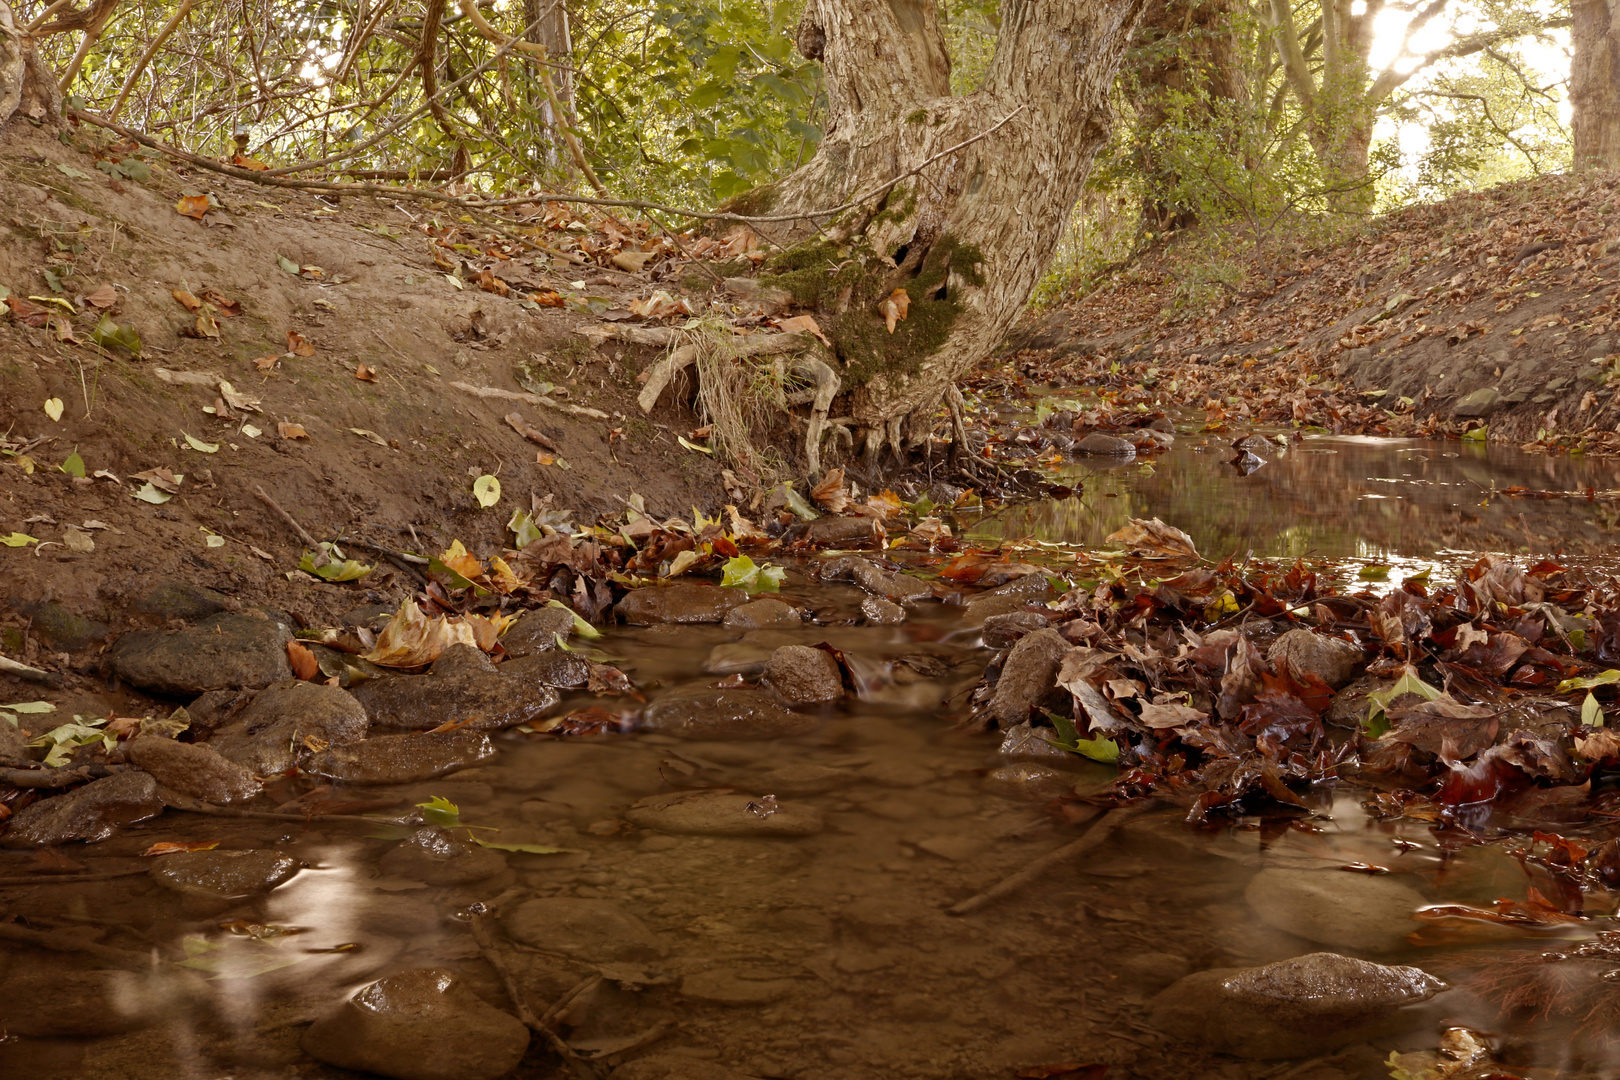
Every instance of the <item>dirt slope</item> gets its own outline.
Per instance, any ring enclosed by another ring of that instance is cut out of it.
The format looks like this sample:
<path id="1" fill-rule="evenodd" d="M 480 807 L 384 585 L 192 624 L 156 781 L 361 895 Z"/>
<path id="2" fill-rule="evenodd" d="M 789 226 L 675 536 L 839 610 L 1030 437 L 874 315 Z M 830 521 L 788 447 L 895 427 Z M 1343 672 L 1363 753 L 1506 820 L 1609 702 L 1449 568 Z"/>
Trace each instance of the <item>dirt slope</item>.
<path id="1" fill-rule="evenodd" d="M 1487 421 L 1492 438 L 1586 444 L 1587 449 L 1620 449 L 1614 379 L 1619 378 L 1620 176 L 1599 174 L 1511 184 L 1386 216 L 1343 243 L 1315 250 L 1271 243 L 1218 266 L 1194 254 L 1192 244 L 1172 242 L 1120 272 L 1104 287 L 1077 302 L 1029 321 L 1012 343 L 1025 374 L 1054 382 L 1110 384 L 1126 391 L 1135 385 L 1150 403 L 1202 409 L 1213 398 L 1225 414 L 1375 432 L 1457 431 Z"/>

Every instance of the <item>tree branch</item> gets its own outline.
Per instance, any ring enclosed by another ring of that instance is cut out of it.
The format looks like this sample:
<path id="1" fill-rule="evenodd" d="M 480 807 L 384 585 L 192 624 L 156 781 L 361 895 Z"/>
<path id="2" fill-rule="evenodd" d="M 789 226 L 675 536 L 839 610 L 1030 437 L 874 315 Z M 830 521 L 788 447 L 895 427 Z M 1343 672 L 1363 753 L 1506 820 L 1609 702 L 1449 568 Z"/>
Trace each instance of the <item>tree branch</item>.
<path id="1" fill-rule="evenodd" d="M 1529 26 L 1505 27 L 1457 39 L 1448 45 L 1419 57 L 1419 62 L 1410 72 L 1399 73 L 1389 68 L 1380 75 L 1369 92 L 1369 102 L 1376 104 L 1420 72 L 1444 60 L 1460 58 L 1480 52 L 1506 41 L 1552 29 L 1566 28 L 1571 25 L 1571 18 L 1560 18 Z"/>

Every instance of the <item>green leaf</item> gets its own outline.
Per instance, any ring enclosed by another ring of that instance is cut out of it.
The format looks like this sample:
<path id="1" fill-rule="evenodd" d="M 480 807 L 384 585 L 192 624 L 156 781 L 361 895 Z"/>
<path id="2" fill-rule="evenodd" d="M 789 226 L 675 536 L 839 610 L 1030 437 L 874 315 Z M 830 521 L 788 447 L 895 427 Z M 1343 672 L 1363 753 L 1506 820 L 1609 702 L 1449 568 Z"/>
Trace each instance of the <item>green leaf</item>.
<path id="1" fill-rule="evenodd" d="M 359 580 L 372 572 L 374 568 L 351 559 L 344 559 L 336 545 L 323 541 L 320 545 L 324 560 L 317 565 L 316 552 L 304 551 L 298 565 L 299 569 L 329 582 L 339 583 Z"/>
<path id="2" fill-rule="evenodd" d="M 598 639 L 603 635 L 594 626 L 565 604 L 553 598 L 547 603 L 546 607 L 557 608 L 567 611 L 574 617 L 574 632 L 582 638 L 591 640 Z"/>
<path id="3" fill-rule="evenodd" d="M 528 511 L 515 510 L 507 524 L 507 529 L 514 535 L 514 546 L 520 550 L 535 541 L 542 538 L 543 534 Z"/>
<path id="4" fill-rule="evenodd" d="M 1048 717 L 1058 734 L 1058 739 L 1045 739 L 1051 744 L 1069 752 L 1078 754 L 1103 764 L 1116 764 L 1120 756 L 1119 746 L 1111 740 L 1104 737 L 1089 740 L 1080 738 L 1077 728 L 1070 718 L 1047 712 Z"/>
<path id="5" fill-rule="evenodd" d="M 91 340 L 97 345 L 103 348 L 121 348 L 139 357 L 142 347 L 140 338 L 132 326 L 119 326 L 109 316 L 104 314 L 91 333 Z"/>
<path id="6" fill-rule="evenodd" d="M 1483 442 L 1487 440 L 1487 434 L 1488 428 L 1483 426 L 1469 430 L 1460 437 L 1465 441 L 1472 441 Z"/>
<path id="7" fill-rule="evenodd" d="M 1409 666 L 1389 690 L 1367 694 L 1368 716 L 1363 730 L 1372 738 L 1377 738 L 1390 727 L 1384 712 L 1390 703 L 1408 693 L 1415 694 L 1431 702 L 1443 696 L 1441 691 L 1421 681 Z M 1378 734 L 1372 734 L 1376 727 Z"/>
<path id="8" fill-rule="evenodd" d="M 173 497 L 171 493 L 163 491 L 155 487 L 151 482 L 147 482 L 133 494 L 134 498 L 156 505 L 164 504 Z"/>
<path id="9" fill-rule="evenodd" d="M 786 571 L 779 567 L 757 565 L 749 556 L 739 555 L 728 560 L 724 567 L 722 586 L 741 588 L 748 592 L 778 592 Z"/>
<path id="10" fill-rule="evenodd" d="M 269 941 L 253 939 L 218 942 L 199 936 L 188 936 L 181 943 L 187 959 L 177 962 L 176 966 L 213 973 L 212 979 L 252 978 L 300 963 L 310 958 L 311 953 L 303 950 L 283 951 Z"/>
<path id="11" fill-rule="evenodd" d="M 501 497 L 501 486 L 499 480 L 494 475 L 485 474 L 476 479 L 473 486 L 474 497 L 481 507 L 486 509 L 495 505 Z"/>
<path id="12" fill-rule="evenodd" d="M 460 828 L 459 806 L 440 796 L 432 796 L 428 801 L 416 804 L 425 823 L 444 828 Z"/>
<path id="13" fill-rule="evenodd" d="M 281 270 L 291 275 L 296 277 L 300 275 L 301 271 L 299 264 L 277 253 L 275 257 L 278 265 Z"/>
<path id="14" fill-rule="evenodd" d="M 197 451 L 210 454 L 217 453 L 220 447 L 218 443 L 208 443 L 182 432 L 184 438 L 187 444 L 193 449 Z"/>
<path id="15" fill-rule="evenodd" d="M 82 478 L 86 476 L 85 464 L 76 449 L 58 467 L 61 472 L 77 478 Z"/>
<path id="16" fill-rule="evenodd" d="M 1389 581 L 1389 567 L 1380 565 L 1363 565 L 1358 573 L 1358 579 L 1365 581 Z"/>
<path id="17" fill-rule="evenodd" d="M 60 163 L 56 163 L 55 168 L 63 174 L 71 178 L 88 180 L 93 178 L 90 175 L 70 165 Z"/>
<path id="18" fill-rule="evenodd" d="M 1620 683 L 1620 670 L 1608 669 L 1596 676 L 1577 678 L 1562 681 L 1557 686 L 1555 692 L 1559 694 L 1563 694 L 1581 690 L 1589 690 L 1599 687 Z"/>
<path id="19" fill-rule="evenodd" d="M 1594 727 L 1603 727 L 1605 723 L 1604 713 L 1598 701 L 1592 693 L 1588 692 L 1583 703 L 1581 717 L 1583 726 Z"/>
<path id="20" fill-rule="evenodd" d="M 0 708 L 12 712 L 31 715 L 38 714 L 46 714 L 56 711 L 56 705 L 50 702 L 40 700 L 36 701 L 4 704 Z"/>
<path id="21" fill-rule="evenodd" d="M 36 544 L 40 542 L 38 539 L 23 533 L 14 531 L 8 536 L 0 536 L 0 544 L 10 547 L 21 547 L 31 543 Z"/>
<path id="22" fill-rule="evenodd" d="M 481 846 L 492 849 L 515 852 L 546 855 L 547 854 L 570 853 L 577 850 L 536 844 L 512 843 L 503 843 L 487 840 L 475 836 L 471 838 Z"/>

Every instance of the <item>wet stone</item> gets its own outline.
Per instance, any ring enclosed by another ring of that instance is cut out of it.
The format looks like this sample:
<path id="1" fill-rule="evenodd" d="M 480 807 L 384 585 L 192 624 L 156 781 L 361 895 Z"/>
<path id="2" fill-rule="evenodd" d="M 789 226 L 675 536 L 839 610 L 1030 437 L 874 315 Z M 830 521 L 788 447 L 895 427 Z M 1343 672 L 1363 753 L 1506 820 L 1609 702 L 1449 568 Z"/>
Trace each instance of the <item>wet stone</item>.
<path id="1" fill-rule="evenodd" d="M 656 938 L 641 920 L 613 901 L 560 896 L 535 898 L 511 908 L 503 918 L 503 925 L 515 941 L 538 948 L 563 952 L 593 962 L 613 960 L 646 960 L 658 957 L 663 952 Z"/>
<path id="2" fill-rule="evenodd" d="M 694 791 L 652 796 L 638 801 L 623 816 L 634 825 L 669 833 L 710 836 L 804 836 L 819 832 L 823 826 L 822 817 L 813 807 L 782 806 L 771 797 L 712 791 Z"/>
<path id="3" fill-rule="evenodd" d="M 490 657 L 476 646 L 460 642 L 449 645 L 429 666 L 428 674 L 442 678 L 461 675 L 478 674 L 495 674 L 497 669 Z"/>
<path id="4" fill-rule="evenodd" d="M 815 729 L 821 723 L 817 718 L 785 709 L 767 692 L 751 689 L 715 689 L 699 684 L 678 689 L 650 704 L 643 714 L 643 724 L 647 729 L 692 738 L 767 738 L 803 734 Z"/>
<path id="5" fill-rule="evenodd" d="M 429 732 L 382 736 L 346 746 L 337 746 L 311 756 L 303 768 L 306 772 L 349 783 L 372 784 L 406 783 L 432 779 L 487 760 L 494 756 L 495 750 L 487 735 L 474 729 L 435 733 Z"/>
<path id="6" fill-rule="evenodd" d="M 70 792 L 40 800 L 15 813 L 0 843 L 8 847 L 43 847 L 79 840 L 94 842 L 111 836 L 122 826 L 156 817 L 164 808 L 154 778 L 145 772 L 129 771 L 94 781 Z"/>
<path id="7" fill-rule="evenodd" d="M 0 720 L 0 765 L 9 766 L 19 766 L 32 761 L 27 748 L 27 737 L 23 735 L 20 727 L 4 720 Z"/>
<path id="8" fill-rule="evenodd" d="M 1015 762 L 997 768 L 985 775 L 983 787 L 987 792 L 1007 798 L 1043 802 L 1073 792 L 1074 777 L 1058 769 L 1031 762 Z M 1057 750 L 1048 742 L 1049 749 Z M 1065 751 L 1057 751 L 1067 756 Z"/>
<path id="9" fill-rule="evenodd" d="M 1126 439 L 1094 432 L 1077 441 L 1074 445 L 1074 452 L 1085 455 L 1104 456 L 1119 456 L 1134 455 L 1136 447 Z"/>
<path id="10" fill-rule="evenodd" d="M 1053 744 L 1057 734 L 1054 729 L 1043 727 L 1038 728 L 1026 722 L 1005 729 L 998 752 L 1004 758 L 1032 758 L 1068 762 L 1072 755 Z"/>
<path id="11" fill-rule="evenodd" d="M 796 985 L 793 980 L 767 977 L 754 979 L 751 974 L 729 969 L 713 969 L 688 975 L 681 981 L 680 992 L 683 997 L 714 1004 L 738 1006 L 761 1005 L 781 1000 L 792 993 Z"/>
<path id="12" fill-rule="evenodd" d="M 235 614 L 218 614 L 172 634 L 158 630 L 130 632 L 119 638 L 107 655 L 114 673 L 130 685 L 154 694 L 184 698 L 194 697 L 209 690 L 264 686 L 292 676 L 285 649 L 292 636 L 285 625 L 265 618 Z"/>
<path id="13" fill-rule="evenodd" d="M 1323 716 L 1324 722 L 1333 726 L 1355 729 L 1362 726 L 1368 718 L 1368 694 L 1386 691 L 1392 687 L 1396 680 L 1369 676 L 1362 676 L 1342 688 L 1333 696 Z M 1417 700 L 1409 696 L 1408 700 Z"/>
<path id="14" fill-rule="evenodd" d="M 466 654 L 477 650 L 463 646 L 445 652 L 428 675 L 399 675 L 367 681 L 354 689 L 354 696 L 365 708 L 374 730 L 423 731 L 451 722 L 470 720 L 474 730 L 496 730 L 540 720 L 556 707 L 561 698 L 556 689 L 532 672 L 516 667 L 504 673 Z"/>
<path id="15" fill-rule="evenodd" d="M 820 794 L 843 787 L 854 779 L 854 774 L 848 770 L 809 763 L 794 763 L 775 768 L 754 777 L 751 786 L 781 795 L 795 796 Z"/>
<path id="16" fill-rule="evenodd" d="M 191 720 L 191 731 L 200 733 L 213 732 L 234 718 L 241 708 L 251 701 L 255 695 L 251 691 L 218 690 L 205 692 L 187 704 L 186 711 Z"/>
<path id="17" fill-rule="evenodd" d="M 1405 937 L 1418 927 L 1410 917 L 1429 900 L 1394 876 L 1376 876 L 1332 870 L 1317 871 L 1270 868 L 1258 872 L 1245 888 L 1245 896 L 1253 912 L 1269 926 L 1323 945 L 1371 953 L 1393 952 L 1406 946 Z"/>
<path id="18" fill-rule="evenodd" d="M 844 689 L 842 671 L 836 659 L 826 650 L 804 645 L 789 645 L 775 649 L 765 669 L 765 679 L 772 689 L 791 705 L 808 705 L 832 702 L 843 696 Z"/>
<path id="19" fill-rule="evenodd" d="M 265 688 L 228 723 L 218 729 L 207 745 L 222 756 L 237 763 L 258 776 L 271 776 L 288 771 L 309 753 L 324 748 L 355 743 L 364 737 L 371 726 L 365 709 L 353 695 L 337 687 L 288 678 Z"/>
<path id="20" fill-rule="evenodd" d="M 1350 682 L 1363 658 L 1363 650 L 1351 642 L 1303 629 L 1295 629 L 1282 634 L 1270 647 L 1267 657 L 1274 665 L 1286 664 L 1296 677 L 1315 675 L 1334 690 Z"/>
<path id="21" fill-rule="evenodd" d="M 574 616 L 572 612 L 559 608 L 546 607 L 529 611 L 520 617 L 501 638 L 501 644 L 510 658 L 517 658 L 550 651 L 556 649 L 558 634 L 566 642 L 574 630 Z"/>
<path id="22" fill-rule="evenodd" d="M 522 1022 L 484 1002 L 444 969 L 413 969 L 389 976 L 366 987 L 311 1026 L 302 1038 L 303 1049 L 317 1059 L 332 1065 L 402 1080 L 496 1080 L 515 1068 L 528 1050 L 529 1032 Z"/>
<path id="23" fill-rule="evenodd" d="M 506 870 L 506 862 L 499 852 L 488 849 L 452 832 L 435 827 L 427 827 L 418 830 L 409 838 L 383 855 L 378 868 L 386 875 L 412 879 L 436 886 L 451 886 L 485 880 Z"/>
<path id="24" fill-rule="evenodd" d="M 869 592 L 892 600 L 915 601 L 933 594 L 929 586 L 918 579 L 885 570 L 867 559 L 856 556 L 843 556 L 822 562 L 818 568 L 823 581 L 848 581 Z"/>
<path id="25" fill-rule="evenodd" d="M 190 621 L 228 610 L 231 601 L 225 594 L 183 579 L 168 579 L 162 581 L 133 601 L 131 608 L 142 614 L 164 619 L 175 618 Z"/>
<path id="26" fill-rule="evenodd" d="M 1418 968 L 1387 966 L 1330 953 L 1315 953 L 1255 968 L 1210 970 L 1196 973 L 1178 981 L 1153 999 L 1151 1021 L 1156 1028 L 1207 1049 L 1252 1059 L 1303 1057 L 1375 1035 L 1394 1033 L 1425 1021 L 1422 1013 L 1404 1008 L 1430 999 L 1446 985 Z"/>
<path id="27" fill-rule="evenodd" d="M 991 704 L 991 711 L 1004 728 L 1027 721 L 1031 711 L 1053 694 L 1061 661 L 1071 646 L 1056 630 L 1048 628 L 1024 636 L 1012 647 L 1002 669 Z"/>
<path id="28" fill-rule="evenodd" d="M 876 625 L 895 625 L 905 622 L 907 616 L 904 609 L 888 600 L 878 597 L 869 597 L 862 601 L 860 609 L 862 616 L 870 623 Z"/>
<path id="29" fill-rule="evenodd" d="M 128 760 L 150 774 L 163 786 L 216 805 L 227 805 L 250 800 L 260 794 L 262 787 L 255 775 L 242 765 L 223 757 L 207 746 L 180 742 L 167 738 L 148 735 L 137 738 L 126 744 L 125 753 Z"/>
<path id="30" fill-rule="evenodd" d="M 795 628 L 803 626 L 803 621 L 796 609 L 782 601 L 769 598 L 761 598 L 736 607 L 726 614 L 722 624 L 731 629 L 751 630 L 781 628 Z"/>
<path id="31" fill-rule="evenodd" d="M 693 583 L 682 583 L 669 586 L 640 588 L 629 593 L 614 608 L 620 620 L 632 625 L 719 623 L 734 609 L 750 602 L 747 593 L 740 589 Z"/>
<path id="32" fill-rule="evenodd" d="M 560 689 L 578 689 L 588 686 L 591 673 L 590 663 L 583 657 L 563 650 L 555 650 L 507 661 L 501 667 L 502 676 L 509 678 L 517 677 Z"/>
<path id="33" fill-rule="evenodd" d="M 106 639 L 113 634 L 112 627 L 78 614 L 55 602 L 22 605 L 21 611 L 30 621 L 30 628 L 39 641 L 50 649 L 68 652 L 76 652 Z"/>
<path id="34" fill-rule="evenodd" d="M 1050 627 L 1049 621 L 1038 613 L 1027 611 L 1014 611 L 985 618 L 982 629 L 984 643 L 988 648 L 999 649 L 1007 647 L 1023 636 Z"/>
<path id="35" fill-rule="evenodd" d="M 835 517 L 829 516 L 796 524 L 784 536 L 784 543 L 800 542 L 810 546 L 828 548 L 870 547 L 879 542 L 883 534 L 882 526 L 876 519 L 864 517 Z"/>
<path id="36" fill-rule="evenodd" d="M 215 850 L 182 852 L 159 857 L 148 875 L 165 889 L 185 895 L 220 900 L 252 896 L 268 892 L 292 878 L 300 868 L 296 859 L 271 850 Z"/>

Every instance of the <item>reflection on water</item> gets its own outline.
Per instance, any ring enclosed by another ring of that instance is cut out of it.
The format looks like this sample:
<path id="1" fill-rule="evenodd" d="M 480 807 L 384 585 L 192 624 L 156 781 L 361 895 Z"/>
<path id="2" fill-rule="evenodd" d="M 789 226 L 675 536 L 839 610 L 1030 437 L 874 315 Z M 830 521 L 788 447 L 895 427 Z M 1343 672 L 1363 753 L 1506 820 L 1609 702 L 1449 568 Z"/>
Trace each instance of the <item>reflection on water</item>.
<path id="1" fill-rule="evenodd" d="M 1230 457 L 1230 436 L 1182 436 L 1171 452 L 1112 465 L 1099 458 L 1080 458 L 1060 469 L 1053 481 L 1085 489 L 1072 499 L 1010 505 L 984 517 L 975 530 L 997 537 L 1031 536 L 1044 541 L 1097 545 L 1129 519 L 1157 517 L 1189 533 L 1205 556 L 1423 558 L 1454 551 L 1478 550 L 1595 555 L 1616 543 L 1620 499 L 1532 499 L 1499 494 L 1509 488 L 1556 492 L 1613 491 L 1620 487 L 1620 461 L 1536 455 L 1493 444 L 1313 435 L 1260 453 L 1268 463 L 1246 477 L 1222 459 Z"/>

